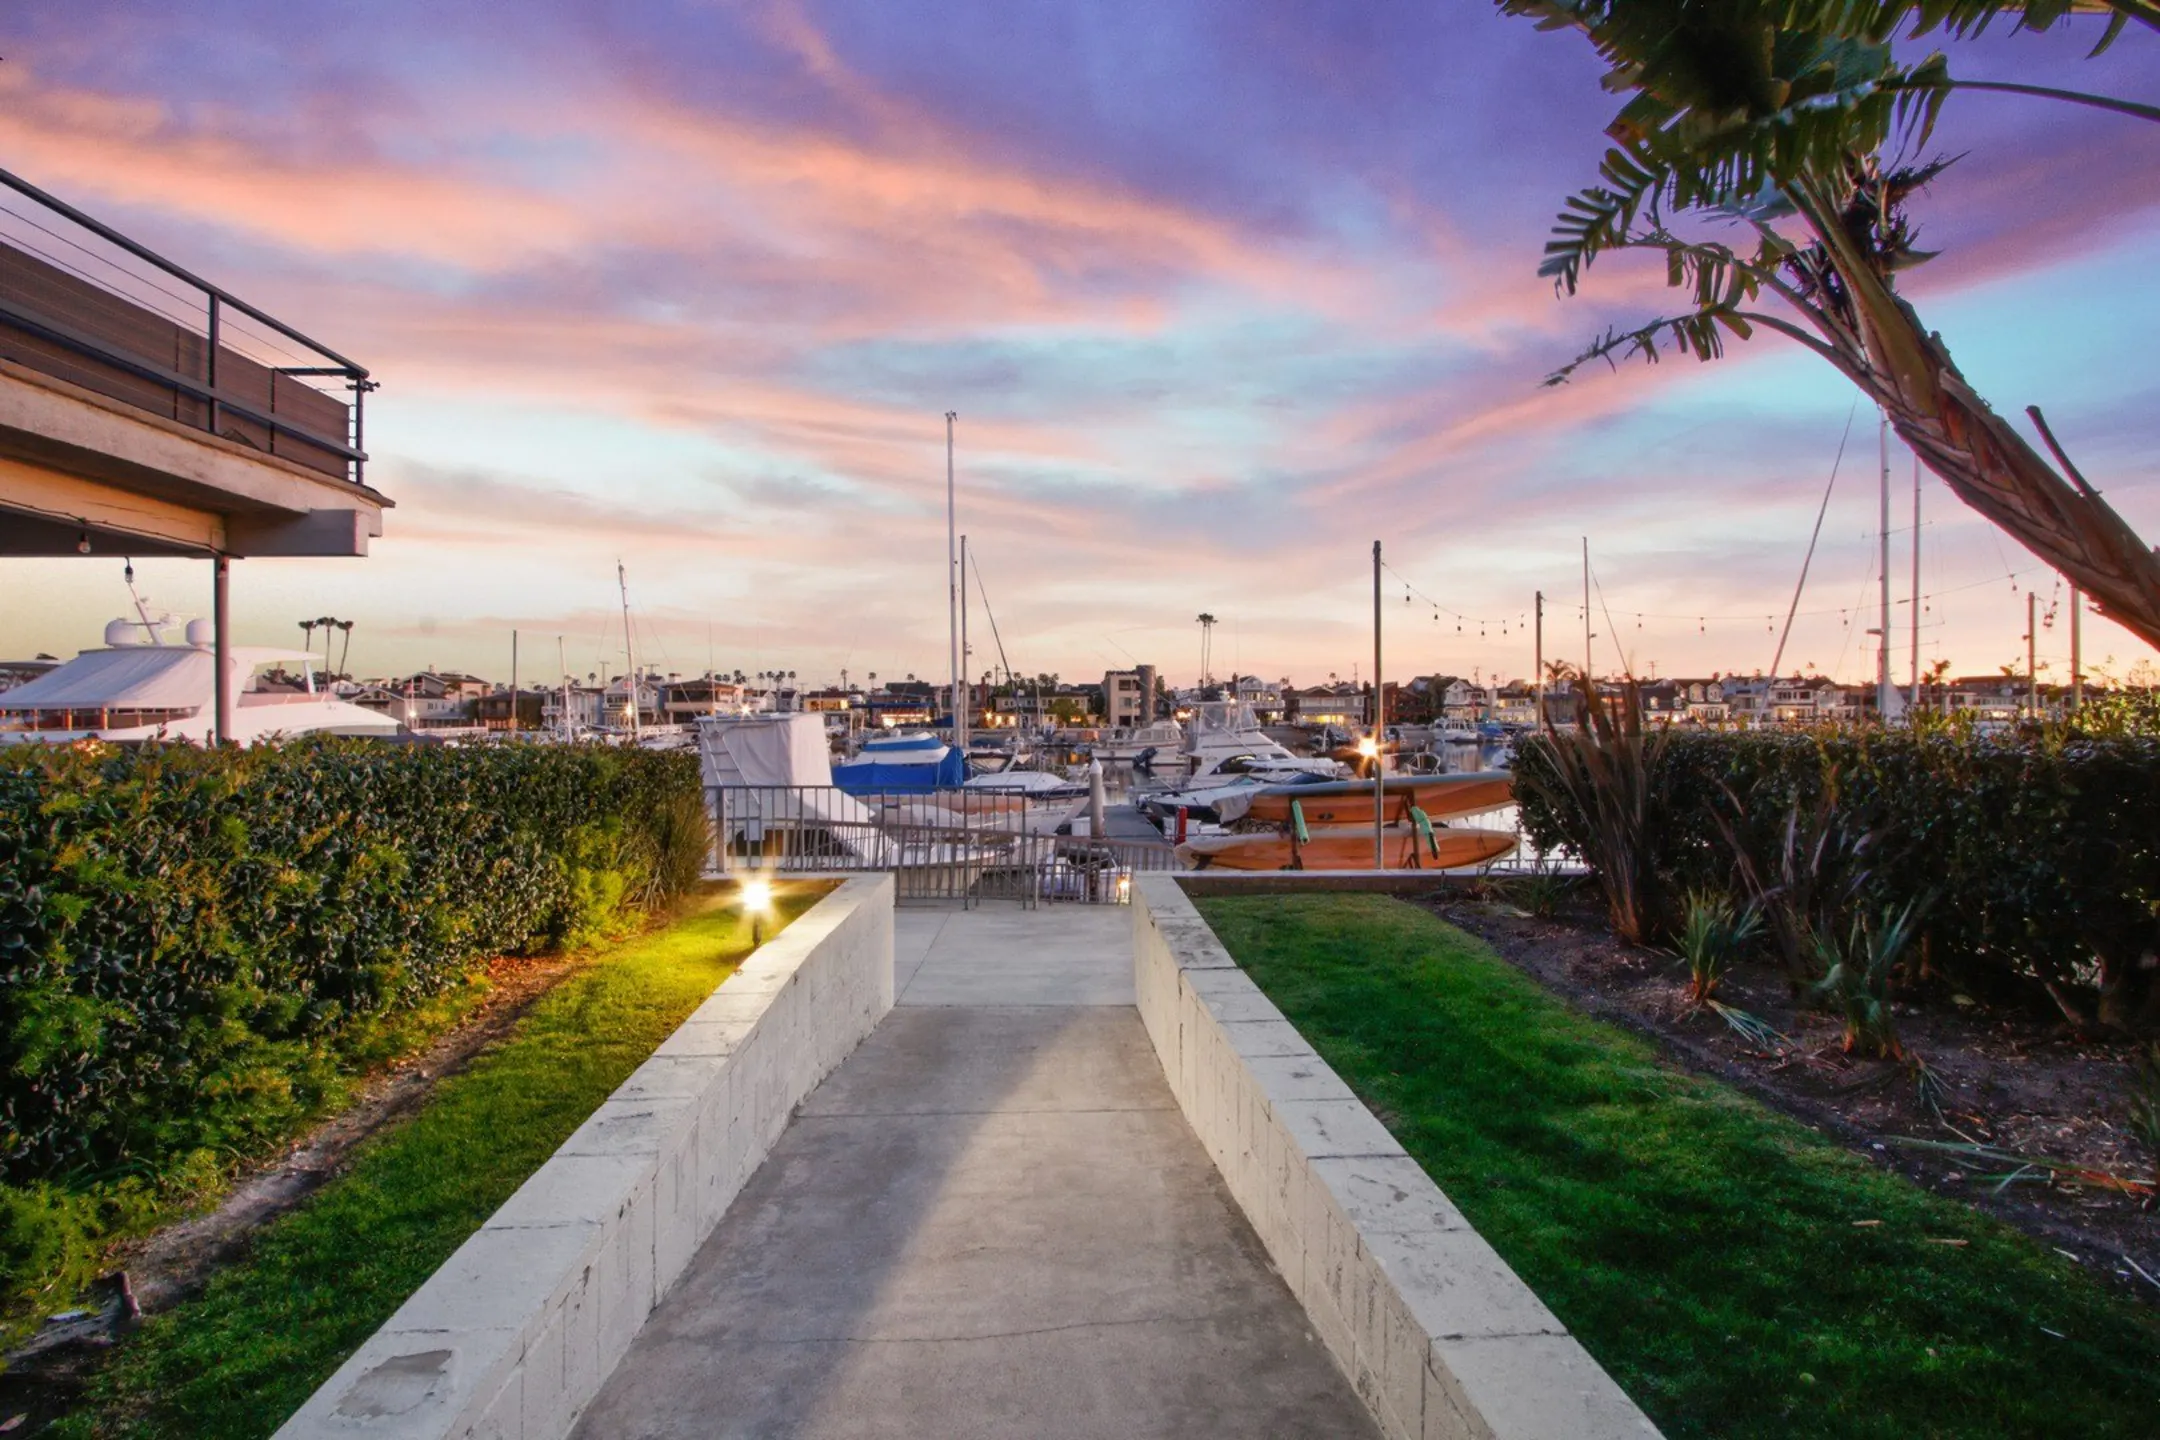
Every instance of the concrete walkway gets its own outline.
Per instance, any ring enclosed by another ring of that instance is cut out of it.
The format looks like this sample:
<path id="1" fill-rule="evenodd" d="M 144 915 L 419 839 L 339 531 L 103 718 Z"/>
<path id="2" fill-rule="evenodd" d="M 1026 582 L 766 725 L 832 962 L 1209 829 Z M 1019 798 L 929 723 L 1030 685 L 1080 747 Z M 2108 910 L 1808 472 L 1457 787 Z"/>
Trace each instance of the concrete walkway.
<path id="1" fill-rule="evenodd" d="M 663 1437 L 1359 1437 L 1376 1433 L 1177 1110 L 1133 1006 L 1130 913 L 1120 907 L 903 911 L 897 919 L 898 1008 L 812 1096 L 607 1383 L 575 1433 L 582 1440 L 659 1440 Z"/>

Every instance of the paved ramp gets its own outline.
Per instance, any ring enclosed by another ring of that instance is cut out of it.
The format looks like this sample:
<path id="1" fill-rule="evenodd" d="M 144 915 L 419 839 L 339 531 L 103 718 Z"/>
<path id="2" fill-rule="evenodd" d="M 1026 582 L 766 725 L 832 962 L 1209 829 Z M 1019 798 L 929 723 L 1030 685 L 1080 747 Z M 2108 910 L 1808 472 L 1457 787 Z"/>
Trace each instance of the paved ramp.
<path id="1" fill-rule="evenodd" d="M 1355 1437 L 1376 1433 L 1178 1113 L 1132 1003 L 1130 913 L 1119 907 L 900 913 L 896 1010 L 811 1098 L 635 1343 L 575 1432 L 583 1440 L 660 1440 L 664 1437 Z"/>

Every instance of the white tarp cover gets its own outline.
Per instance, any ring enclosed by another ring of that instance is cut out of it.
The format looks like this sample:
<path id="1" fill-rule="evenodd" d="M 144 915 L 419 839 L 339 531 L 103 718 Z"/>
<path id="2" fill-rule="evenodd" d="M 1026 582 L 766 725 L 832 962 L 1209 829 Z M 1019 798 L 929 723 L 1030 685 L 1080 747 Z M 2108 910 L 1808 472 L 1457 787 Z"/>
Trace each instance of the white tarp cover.
<path id="1" fill-rule="evenodd" d="M 208 651 L 172 646 L 146 646 L 87 651 L 37 679 L 0 694 L 0 709 L 98 709 L 186 710 L 208 705 L 212 699 L 212 656 Z"/>
<path id="2" fill-rule="evenodd" d="M 728 828 L 755 845 L 768 828 L 820 828 L 851 850 L 865 854 L 882 839 L 872 828 L 876 818 L 867 806 L 832 787 L 828 742 L 821 715 L 808 714 L 698 717 L 699 750 L 704 785 L 737 792 L 722 795 Z M 736 787 L 806 787 L 787 790 L 741 790 Z"/>
<path id="3" fill-rule="evenodd" d="M 803 714 L 732 717 L 699 717 L 699 737 L 704 783 L 709 786 L 830 786 L 832 782 L 828 742 L 821 715 Z"/>

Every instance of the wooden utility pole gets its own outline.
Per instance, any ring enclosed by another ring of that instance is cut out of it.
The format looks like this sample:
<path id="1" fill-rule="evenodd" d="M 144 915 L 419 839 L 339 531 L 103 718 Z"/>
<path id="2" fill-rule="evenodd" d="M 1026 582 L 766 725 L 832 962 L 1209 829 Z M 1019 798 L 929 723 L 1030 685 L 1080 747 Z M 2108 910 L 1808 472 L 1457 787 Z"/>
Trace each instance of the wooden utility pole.
<path id="1" fill-rule="evenodd" d="M 2028 628 L 2026 637 L 2028 644 L 2028 707 L 2033 718 L 2037 718 L 2039 711 L 2039 695 L 2037 681 L 2036 650 L 2037 646 L 2037 593 L 2028 589 Z"/>
<path id="2" fill-rule="evenodd" d="M 2069 594 L 2070 614 L 2071 673 L 2070 705 L 2072 709 L 2081 708 L 2083 700 L 2082 650 L 2081 622 L 2083 603 L 2082 594 L 2077 587 L 2072 586 Z"/>
<path id="3" fill-rule="evenodd" d="M 1534 683 L 1536 712 L 1535 723 L 1542 725 L 1545 719 L 1545 672 L 1543 660 L 1543 595 L 1540 589 L 1535 596 L 1535 634 Z"/>

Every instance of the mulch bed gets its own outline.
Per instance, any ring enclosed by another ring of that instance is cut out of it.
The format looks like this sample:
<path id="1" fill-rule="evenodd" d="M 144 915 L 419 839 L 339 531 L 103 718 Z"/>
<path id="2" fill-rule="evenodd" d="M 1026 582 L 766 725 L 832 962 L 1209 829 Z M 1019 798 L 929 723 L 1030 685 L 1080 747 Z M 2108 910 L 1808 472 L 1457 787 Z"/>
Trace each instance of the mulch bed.
<path id="1" fill-rule="evenodd" d="M 1587 903 L 1538 919 L 1502 901 L 1448 895 L 1421 902 L 1451 923 L 1482 938 L 1504 958 L 1589 1013 L 1652 1037 L 1682 1066 L 1733 1085 L 1936 1193 L 1963 1199 L 2053 1247 L 2148 1303 L 2160 1304 L 2160 1214 L 2151 1189 L 2155 1160 L 2127 1127 L 2133 1048 L 2078 1039 L 2056 1020 L 1965 1006 L 1898 1007 L 1897 1022 L 1904 1047 L 1923 1062 L 1937 1089 L 1931 1104 L 1911 1066 L 1845 1056 L 1839 1020 L 1797 1002 L 1781 973 L 1766 964 L 1741 964 L 1721 983 L 1718 1000 L 1764 1022 L 1782 1038 L 1761 1045 L 1685 998 L 1685 967 L 1675 956 L 1617 941 Z M 1996 1179 L 2017 1166 L 1990 1163 L 1970 1170 L 1948 1152 L 1900 1142 L 1977 1143 L 2055 1165 L 2003 1186 Z M 2148 1183 L 2119 1187 L 2108 1176 Z"/>

